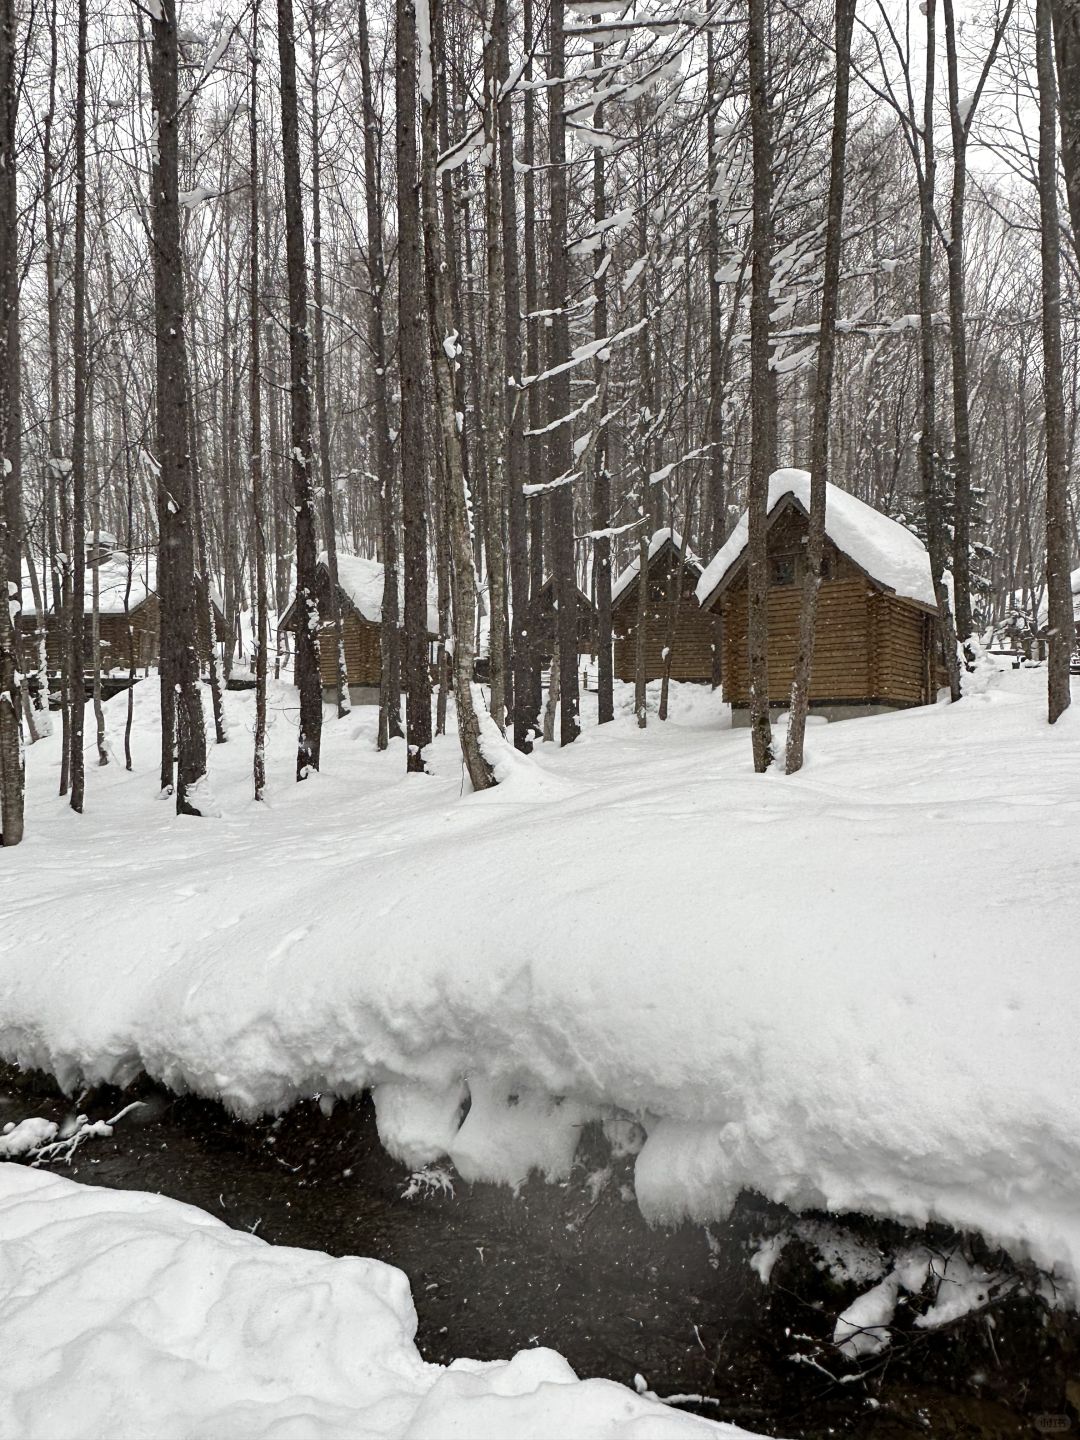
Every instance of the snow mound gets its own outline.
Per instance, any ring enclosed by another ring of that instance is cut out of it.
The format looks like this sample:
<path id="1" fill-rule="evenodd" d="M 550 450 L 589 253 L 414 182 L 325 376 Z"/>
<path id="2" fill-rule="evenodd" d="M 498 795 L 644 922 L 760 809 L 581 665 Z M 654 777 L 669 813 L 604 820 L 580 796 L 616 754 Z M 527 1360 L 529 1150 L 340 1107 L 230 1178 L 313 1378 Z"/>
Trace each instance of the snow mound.
<path id="1" fill-rule="evenodd" d="M 63 1178 L 13 1165 L 0 1165 L 0 1354 L 8 1357 L 0 1394 L 0 1440 L 242 1440 L 449 1440 L 535 1440 L 557 1434 L 588 1440 L 685 1440 L 746 1436 L 744 1431 L 681 1414 L 608 1381 L 580 1381 L 563 1358 L 549 1350 L 523 1351 L 508 1362 L 459 1361 L 447 1368 L 424 1362 L 414 1346 L 416 1318 L 406 1275 L 382 1262 L 269 1245 L 187 1205 L 146 1193 L 84 1187 Z"/>
<path id="2" fill-rule="evenodd" d="M 928 552 L 918 537 L 904 526 L 831 483 L 826 482 L 826 533 L 829 539 L 876 582 L 899 596 L 932 607 L 936 606 Z M 748 541 L 748 514 L 744 512 L 725 544 L 702 573 L 696 591 L 699 602 L 705 605 L 743 554 Z M 809 513 L 811 476 L 806 470 L 781 468 L 772 474 L 769 485 L 768 510 L 770 516 L 776 506 L 790 495 Z"/>

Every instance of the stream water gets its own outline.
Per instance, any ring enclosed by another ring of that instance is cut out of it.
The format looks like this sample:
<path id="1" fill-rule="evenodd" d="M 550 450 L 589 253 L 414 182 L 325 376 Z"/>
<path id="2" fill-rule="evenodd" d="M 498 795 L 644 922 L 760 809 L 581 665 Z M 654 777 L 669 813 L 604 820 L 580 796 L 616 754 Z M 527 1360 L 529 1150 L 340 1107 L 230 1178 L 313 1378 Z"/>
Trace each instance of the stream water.
<path id="1" fill-rule="evenodd" d="M 409 1175 L 379 1147 L 370 1100 L 337 1105 L 329 1115 L 311 1101 L 274 1120 L 241 1124 L 213 1103 L 171 1095 L 143 1082 L 123 1092 L 105 1088 L 78 1098 L 91 1120 L 108 1118 L 136 1098 L 145 1102 L 122 1119 L 112 1138 L 87 1141 L 59 1171 L 81 1182 L 157 1192 L 188 1202 L 275 1243 L 372 1256 L 400 1267 L 409 1275 L 419 1319 L 417 1345 L 428 1360 L 504 1357 L 527 1345 L 548 1345 L 564 1354 L 580 1375 L 604 1376 L 632 1386 L 638 1375 L 660 1396 L 696 1396 L 685 1407 L 769 1435 L 794 1437 L 1008 1437 L 1080 1431 L 1080 1361 L 1080 1328 L 1075 1317 L 1016 1298 L 940 1332 L 910 1331 L 864 1377 L 844 1378 L 828 1352 L 832 1324 L 851 1295 L 840 1295 L 797 1246 L 789 1246 L 766 1287 L 748 1264 L 752 1238 L 779 1228 L 785 1212 L 747 1194 L 724 1226 L 649 1229 L 633 1200 L 631 1161 L 615 1163 L 585 1136 L 580 1170 L 563 1186 L 530 1181 L 517 1196 L 501 1187 L 455 1183 L 452 1193 L 437 1186 L 405 1200 Z M 45 1078 L 0 1065 L 0 1125 L 36 1114 L 62 1121 L 73 1107 Z M 863 1238 L 886 1247 L 903 1241 L 900 1228 L 856 1220 Z"/>

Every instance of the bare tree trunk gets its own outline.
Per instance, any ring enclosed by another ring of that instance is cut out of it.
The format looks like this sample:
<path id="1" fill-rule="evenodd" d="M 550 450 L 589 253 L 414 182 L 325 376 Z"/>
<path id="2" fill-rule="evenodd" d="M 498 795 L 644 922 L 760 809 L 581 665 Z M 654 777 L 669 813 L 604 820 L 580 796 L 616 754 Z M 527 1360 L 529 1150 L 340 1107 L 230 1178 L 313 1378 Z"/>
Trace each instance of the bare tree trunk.
<path id="1" fill-rule="evenodd" d="M 826 488 L 829 472 L 829 436 L 832 402 L 836 328 L 839 306 L 848 116 L 850 56 L 855 14 L 855 0 L 837 0 L 835 16 L 835 88 L 818 350 L 814 388 L 811 445 L 811 482 L 809 528 L 800 618 L 799 646 L 793 678 L 786 746 L 786 773 L 795 774 L 802 766 L 816 632 L 817 609 L 824 555 L 826 512 Z"/>
<path id="2" fill-rule="evenodd" d="M 364 125 L 364 160 L 367 230 L 368 306 L 368 334 L 373 367 L 374 419 L 376 436 L 375 459 L 379 489 L 381 545 L 384 570 L 380 636 L 381 646 L 379 748 L 386 749 L 390 738 L 401 737 L 401 675 L 396 467 L 391 445 L 384 304 L 386 280 L 382 215 L 381 152 L 378 121 L 373 98 L 366 0 L 358 0 L 358 40 L 361 67 Z"/>
<path id="3" fill-rule="evenodd" d="M 523 45 L 525 50 L 522 155 L 525 168 L 523 204 L 523 247 L 526 324 L 526 369 L 534 376 L 541 371 L 541 329 L 537 311 L 539 307 L 539 270 L 537 249 L 536 98 L 531 83 L 533 76 L 533 52 L 540 39 L 533 0 L 522 0 Z M 527 692 L 522 701 L 524 726 L 528 734 L 540 735 L 540 716 L 542 701 L 542 661 L 539 628 L 539 594 L 544 582 L 544 496 L 534 488 L 527 503 L 529 532 L 529 594 L 528 609 Z M 529 487 L 539 486 L 542 480 L 541 441 L 535 434 L 527 438 L 526 469 Z M 539 388 L 534 384 L 528 390 L 528 428 L 535 433 L 543 424 L 543 403 Z"/>
<path id="4" fill-rule="evenodd" d="M 1073 0 L 1051 0 L 1057 73 L 1058 112 L 1061 129 L 1061 159 L 1070 216 L 1073 248 L 1078 267 L 1080 267 L 1080 6 Z"/>
<path id="5" fill-rule="evenodd" d="M 634 681 L 635 689 L 635 712 L 639 729 L 645 729 L 647 724 L 647 690 L 646 645 L 648 616 L 649 562 L 650 543 L 647 531 L 643 529 L 639 538 L 638 571 L 638 586 L 636 612 Z M 647 515 L 647 465 L 643 461 L 642 474 L 642 515 Z"/>
<path id="6" fill-rule="evenodd" d="M 556 638 L 549 674 L 549 683 L 547 701 L 544 709 L 542 737 L 545 743 L 553 743 L 555 735 L 555 724 L 559 709 L 560 693 L 560 666 L 559 643 Z"/>
<path id="7" fill-rule="evenodd" d="M 106 727 L 102 699 L 100 614 L 100 559 L 101 535 L 99 498 L 95 495 L 93 519 L 93 540 L 94 558 L 92 576 L 92 654 L 93 700 L 96 728 L 96 744 L 99 767 L 107 766 L 109 757 L 106 742 Z"/>
<path id="8" fill-rule="evenodd" d="M 250 48 L 249 135 L 250 233 L 249 257 L 250 357 L 249 397 L 250 456 L 256 577 L 255 604 L 256 638 L 256 705 L 253 752 L 253 788 L 255 801 L 265 800 L 268 649 L 269 642 L 266 523 L 266 505 L 262 443 L 262 389 L 259 237 L 258 63 L 259 0 L 253 0 Z"/>
<path id="9" fill-rule="evenodd" d="M 766 521 L 770 475 L 774 466 L 776 447 L 774 398 L 776 393 L 770 376 L 770 297 L 773 224 L 772 142 L 769 99 L 768 28 L 768 0 L 749 0 L 749 82 L 753 161 L 752 292 L 750 312 L 751 390 L 751 456 L 748 499 L 747 579 L 750 723 L 755 772 L 767 771 L 773 760 L 769 702 Z"/>
<path id="10" fill-rule="evenodd" d="M 514 746 L 525 753 L 531 749 L 530 663 L 529 578 L 527 501 L 524 489 L 528 474 L 525 435 L 526 395 L 520 388 L 522 369 L 521 307 L 522 303 L 521 267 L 518 245 L 517 183 L 515 174 L 513 97 L 506 93 L 498 106 L 498 127 L 501 198 L 505 336 L 504 365 L 508 388 L 507 464 L 509 491 L 509 569 L 512 623 L 510 639 Z M 497 52 L 498 72 L 505 77 L 510 69 L 509 20 L 505 0 L 498 0 L 493 18 L 493 39 Z"/>
<path id="11" fill-rule="evenodd" d="M 316 20 L 318 6 L 313 2 L 311 9 L 311 73 L 312 269 L 314 324 L 314 364 L 319 453 L 330 598 L 330 610 L 336 654 L 336 681 L 338 717 L 343 718 L 351 712 L 351 706 L 338 580 L 335 504 L 330 452 L 330 435 L 327 405 L 322 230 L 319 84 L 320 72 Z"/>
<path id="12" fill-rule="evenodd" d="M 602 424 L 596 439 L 593 487 L 593 526 L 596 533 L 593 543 L 593 598 L 596 609 L 598 725 L 614 720 L 613 669 L 611 539 L 608 533 L 612 525 L 611 479 L 609 467 L 609 439 L 607 426 Z M 598 264 L 594 273 L 594 336 L 598 339 L 608 335 L 608 323 L 606 246 L 602 246 Z M 593 227 L 599 227 L 607 215 L 606 173 L 603 149 L 597 146 L 593 158 Z M 605 412 L 607 389 L 607 363 L 597 360 L 595 380 L 599 392 L 598 411 Z M 598 105 L 592 123 L 598 132 L 603 129 L 603 105 Z M 594 66 L 600 67 L 604 47 L 598 44 L 593 46 Z"/>
<path id="13" fill-rule="evenodd" d="M 19 616 L 21 612 L 21 457 L 19 387 L 20 383 L 18 291 L 19 275 L 17 227 L 16 124 L 19 84 L 16 75 L 16 16 L 14 0 L 0 0 L 0 556 L 6 593 L 0 608 L 0 845 L 11 847 L 23 839 L 25 778 L 21 713 L 21 683 L 17 660 Z"/>
<path id="14" fill-rule="evenodd" d="M 88 22 L 86 0 L 78 0 L 78 22 L 75 129 L 75 224 L 73 294 L 73 341 L 72 534 L 72 587 L 70 616 L 72 707 L 70 730 L 70 806 L 77 813 L 83 813 L 85 781 L 83 746 L 85 708 L 84 612 L 85 594 L 85 528 L 87 361 L 85 288 L 86 280 L 86 81 Z"/>
<path id="15" fill-rule="evenodd" d="M 296 641 L 295 676 L 300 695 L 300 716 L 296 773 L 298 782 L 319 768 L 322 721 L 322 690 L 320 666 L 320 620 L 316 582 L 316 523 L 311 426 L 310 343 L 299 139 L 294 24 L 292 0 L 277 0 L 287 268 L 289 301 L 290 369 L 290 441 L 296 537 Z"/>
<path id="16" fill-rule="evenodd" d="M 1056 139 L 1057 101 L 1050 0 L 1036 0 L 1036 42 L 1040 108 L 1038 173 L 1041 228 L 1043 375 L 1045 408 L 1047 589 L 1050 642 L 1048 666 L 1048 719 L 1052 725 L 1070 705 L 1070 661 L 1073 639 L 1073 615 L 1068 563 L 1069 547 L 1064 402 L 1062 386 L 1060 231 L 1058 208 Z"/>
<path id="17" fill-rule="evenodd" d="M 197 645 L 192 497 L 193 487 L 188 444 L 188 406 L 183 277 L 178 194 L 178 42 L 174 0 L 161 0 L 160 17 L 152 20 L 152 57 L 151 82 L 158 140 L 153 169 L 153 227 L 158 455 L 165 527 L 161 552 L 169 575 L 167 596 L 159 591 L 162 659 L 168 650 L 167 674 L 175 696 L 177 814 L 202 815 L 206 774 L 206 740 Z"/>
<path id="18" fill-rule="evenodd" d="M 484 50 L 484 104 L 483 117 L 485 141 L 484 191 L 487 288 L 485 322 L 485 436 L 488 458 L 487 506 L 485 511 L 489 609 L 490 712 L 500 731 L 505 731 L 507 679 L 506 630 L 507 601 L 504 521 L 507 474 L 507 400 L 509 393 L 505 368 L 506 323 L 503 245 L 506 237 L 502 222 L 501 166 L 498 141 L 499 90 L 503 73 L 501 35 L 507 24 L 507 0 L 491 0 L 491 18 Z"/>
<path id="19" fill-rule="evenodd" d="M 573 464 L 570 427 L 568 422 L 559 424 L 548 435 L 550 482 L 558 482 L 551 494 L 551 553 L 560 662 L 560 745 L 570 744 L 580 734 L 577 626 L 577 581 L 575 565 Z M 567 202 L 568 180 L 565 149 L 566 131 L 562 77 L 565 71 L 564 0 L 551 0 L 549 11 L 549 79 L 554 82 L 548 92 L 549 118 L 549 307 L 552 312 L 550 366 L 558 366 L 570 360 L 568 308 L 570 301 L 567 268 Z M 549 422 L 567 416 L 570 409 L 569 373 L 564 371 L 548 380 Z"/>
<path id="20" fill-rule="evenodd" d="M 943 577 L 947 559 L 947 544 L 939 459 L 937 452 L 936 385 L 936 362 L 934 338 L 933 251 L 935 240 L 935 211 L 936 155 L 933 135 L 936 50 L 935 10 L 936 0 L 926 0 L 927 32 L 922 144 L 923 160 L 919 183 L 920 218 L 919 287 L 921 380 L 921 428 L 919 440 L 919 467 L 926 517 L 927 542 L 938 609 L 938 633 L 953 701 L 960 698 L 959 668 L 956 650 L 956 635 L 951 606 Z"/>
<path id="21" fill-rule="evenodd" d="M 467 490 L 462 464 L 454 391 L 454 368 L 456 360 L 438 229 L 438 196 L 436 174 L 438 147 L 434 99 L 431 87 L 430 33 L 420 35 L 421 77 L 420 89 L 423 139 L 422 182 L 423 233 L 427 283 L 432 368 L 442 450 L 449 535 L 454 621 L 453 676 L 459 738 L 464 762 L 475 791 L 490 788 L 496 783 L 492 764 L 483 748 L 474 690 L 476 600 L 477 586 Z M 435 29 L 435 6 L 430 7 L 431 28 Z"/>
<path id="22" fill-rule="evenodd" d="M 426 461 L 424 452 L 423 385 L 426 366 L 422 292 L 423 268 L 416 131 L 416 11 L 412 0 L 396 0 L 396 148 L 398 231 L 399 364 L 401 401 L 400 454 L 403 498 L 405 590 L 404 603 L 407 770 L 425 772 L 425 750 L 431 742 L 431 706 L 426 615 L 428 602 Z"/>

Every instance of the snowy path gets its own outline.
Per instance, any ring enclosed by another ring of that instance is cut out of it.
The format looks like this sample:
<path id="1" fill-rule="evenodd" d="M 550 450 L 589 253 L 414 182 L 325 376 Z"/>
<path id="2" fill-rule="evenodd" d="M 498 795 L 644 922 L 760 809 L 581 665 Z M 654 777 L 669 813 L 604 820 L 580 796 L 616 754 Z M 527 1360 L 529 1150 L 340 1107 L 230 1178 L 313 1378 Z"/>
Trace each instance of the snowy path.
<path id="1" fill-rule="evenodd" d="M 1080 1066 L 1074 1032 L 1080 1005 L 1080 712 L 1044 726 L 1040 674 L 1007 674 L 993 692 L 945 707 L 812 729 L 809 766 L 797 779 L 750 773 L 747 736 L 725 730 L 722 707 L 706 692 L 682 690 L 673 723 L 638 734 L 627 715 L 564 752 L 541 752 L 494 793 L 463 797 L 455 742 L 435 746 L 436 777 L 404 777 L 400 754 L 375 754 L 370 713 L 326 726 L 323 774 L 303 787 L 287 786 L 293 737 L 290 693 L 279 690 L 271 756 L 280 780 L 272 808 L 248 802 L 250 696 L 230 696 L 234 742 L 212 756 L 221 820 L 179 823 L 153 794 L 155 698 L 151 684 L 138 688 L 137 775 L 90 772 L 87 816 L 78 821 L 54 798 L 56 742 L 32 750 L 29 840 L 0 871 L 0 904 L 11 919 L 0 942 L 0 1053 L 59 1075 L 121 1081 L 142 1067 L 170 1085 L 223 1096 L 241 1112 L 276 1107 L 313 1091 L 350 1093 L 375 1083 L 384 1143 L 413 1164 L 448 1152 L 462 1175 L 518 1182 L 532 1166 L 563 1175 L 586 1117 L 636 1115 L 648 1133 L 636 1169 L 637 1200 L 650 1217 L 720 1217 L 746 1185 L 792 1205 L 848 1209 L 972 1228 L 1075 1277 L 1080 1261 Z M 458 1129 L 466 1083 L 472 1107 Z"/>
<path id="2" fill-rule="evenodd" d="M 580 1440 L 736 1440 L 747 1433 L 682 1414 L 606 1380 L 579 1381 L 563 1359 L 548 1349 L 523 1350 L 509 1362 L 458 1361 L 448 1368 L 423 1362 L 412 1341 L 417 1323 L 406 1275 L 378 1261 L 275 1246 L 230 1229 L 200 1210 L 154 1195 L 85 1187 L 51 1174 L 0 1163 L 0 1440 L 358 1440 L 544 1440 L 556 1434 Z"/>

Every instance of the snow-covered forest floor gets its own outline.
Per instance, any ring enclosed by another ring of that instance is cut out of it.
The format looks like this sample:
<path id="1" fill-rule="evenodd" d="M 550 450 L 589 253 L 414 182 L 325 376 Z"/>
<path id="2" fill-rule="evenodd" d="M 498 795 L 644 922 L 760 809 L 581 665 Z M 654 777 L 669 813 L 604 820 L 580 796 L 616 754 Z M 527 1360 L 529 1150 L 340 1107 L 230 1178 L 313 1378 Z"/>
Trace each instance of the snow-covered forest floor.
<path id="1" fill-rule="evenodd" d="M 322 774 L 292 786 L 296 692 L 275 688 L 270 745 L 272 804 L 249 800 L 251 694 L 229 694 L 230 743 L 211 752 L 217 820 L 179 820 L 156 795 L 156 686 L 136 688 L 133 774 L 116 764 L 89 773 L 86 815 L 78 819 L 55 794 L 60 745 L 49 739 L 30 751 L 27 839 L 1 870 L 0 1055 L 53 1073 L 68 1087 L 147 1074 L 254 1115 L 306 1096 L 374 1092 L 382 1143 L 414 1169 L 448 1156 L 460 1177 L 520 1183 L 534 1167 L 554 1179 L 567 1175 L 585 1122 L 601 1120 L 614 1155 L 633 1150 L 636 1202 L 651 1220 L 720 1220 L 743 1188 L 787 1204 L 973 1229 L 1072 1286 L 1080 1269 L 1080 1083 L 1075 1031 L 1080 986 L 1075 960 L 1080 904 L 1080 718 L 1073 709 L 1052 729 L 1045 725 L 1043 672 L 1006 672 L 959 704 L 811 729 L 803 774 L 753 776 L 747 732 L 732 731 L 718 697 L 691 686 L 676 689 L 671 722 L 636 730 L 625 694 L 616 723 L 512 763 L 507 781 L 484 795 L 465 794 L 456 739 L 435 742 L 431 777 L 405 776 L 401 748 L 377 754 L 371 709 L 325 726 Z M 14 1167 L 0 1167 L 10 1217 L 43 1199 L 79 1211 L 72 1193 L 37 1193 Z M 33 1252 L 56 1255 L 55 1285 L 74 1282 L 51 1240 Z M 402 1411 L 377 1434 L 451 1433 L 405 1426 Z M 106 707 L 117 751 L 126 696 Z M 621 1435 L 667 1433 L 627 1413 Z M 191 1219 L 158 1211 L 166 1231 Z M 474 1417 L 460 1433 L 490 1433 Z"/>

